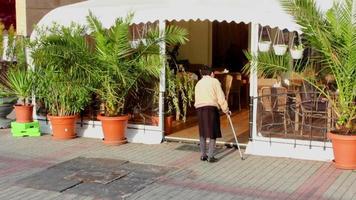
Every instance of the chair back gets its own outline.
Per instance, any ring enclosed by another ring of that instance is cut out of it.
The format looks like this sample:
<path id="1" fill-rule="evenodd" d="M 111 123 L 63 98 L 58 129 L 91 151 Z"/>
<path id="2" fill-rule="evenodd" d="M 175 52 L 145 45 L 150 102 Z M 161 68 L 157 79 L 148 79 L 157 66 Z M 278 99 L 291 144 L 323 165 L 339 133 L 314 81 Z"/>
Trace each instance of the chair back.
<path id="1" fill-rule="evenodd" d="M 271 87 L 262 87 L 260 91 L 261 97 L 260 96 L 262 106 L 264 111 L 272 111 L 273 109 L 272 105 L 272 101 L 271 94 L 272 94 Z"/>
<path id="2" fill-rule="evenodd" d="M 233 80 L 233 76 L 231 74 L 227 74 L 225 78 L 225 91 L 224 91 L 225 93 L 225 97 L 228 102 L 229 95 L 231 90 Z"/>
<path id="3" fill-rule="evenodd" d="M 327 108 L 327 101 L 323 100 L 323 99 L 320 93 L 318 93 L 315 87 L 309 83 L 304 81 L 303 83 L 302 90 L 299 97 L 301 108 L 303 112 L 311 112 L 315 111 L 320 112 L 326 112 Z"/>
<path id="4" fill-rule="evenodd" d="M 284 112 L 286 110 L 287 100 L 287 89 L 284 87 L 278 87 L 273 89 L 277 90 L 276 91 L 277 98 L 276 102 L 273 103 L 275 104 L 274 107 L 279 112 Z"/>
<path id="5" fill-rule="evenodd" d="M 262 87 L 261 90 L 261 103 L 264 111 L 270 111 L 283 112 L 286 110 L 287 98 L 287 89 L 283 87 L 278 87 L 274 88 L 270 87 Z"/>

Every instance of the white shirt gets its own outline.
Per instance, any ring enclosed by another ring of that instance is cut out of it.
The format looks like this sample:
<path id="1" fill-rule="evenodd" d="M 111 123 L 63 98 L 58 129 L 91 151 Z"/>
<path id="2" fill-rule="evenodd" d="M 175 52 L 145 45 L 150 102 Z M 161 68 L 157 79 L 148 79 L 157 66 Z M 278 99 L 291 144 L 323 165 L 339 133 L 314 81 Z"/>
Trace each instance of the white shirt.
<path id="1" fill-rule="evenodd" d="M 229 108 L 228 109 L 228 104 L 225 98 L 225 96 L 220 83 L 218 80 L 210 76 L 202 76 L 204 77 L 200 80 L 199 80 L 195 87 L 195 105 L 194 103 L 195 108 L 197 108 L 205 106 L 214 106 L 218 108 L 221 108 L 223 112 L 228 112 Z"/>

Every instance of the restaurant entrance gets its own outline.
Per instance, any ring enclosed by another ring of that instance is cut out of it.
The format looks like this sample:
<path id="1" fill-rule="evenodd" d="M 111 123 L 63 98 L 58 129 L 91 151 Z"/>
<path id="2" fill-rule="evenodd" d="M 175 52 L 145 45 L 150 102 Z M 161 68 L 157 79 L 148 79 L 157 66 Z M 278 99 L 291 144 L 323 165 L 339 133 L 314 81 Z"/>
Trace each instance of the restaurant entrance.
<path id="1" fill-rule="evenodd" d="M 179 22 L 169 22 L 169 24 L 174 24 L 186 28 L 189 34 L 189 42 L 179 47 L 176 53 L 176 61 L 179 70 L 183 70 L 186 72 L 191 73 L 200 78 L 199 69 L 205 65 L 212 67 L 215 73 L 215 77 L 220 81 L 231 111 L 233 112 L 232 116 L 232 120 L 240 143 L 247 144 L 249 137 L 249 77 L 242 74 L 242 68 L 248 62 L 244 55 L 243 51 L 248 50 L 249 42 L 249 25 L 241 23 L 239 24 L 233 22 L 229 23 L 225 22 L 193 21 L 181 21 Z M 186 121 L 174 121 L 171 134 L 165 136 L 165 140 L 170 141 L 199 142 L 199 132 L 195 110 L 192 105 L 188 111 Z M 218 139 L 218 144 L 232 144 L 235 140 L 227 118 L 222 112 L 221 114 L 221 122 L 222 138 Z"/>

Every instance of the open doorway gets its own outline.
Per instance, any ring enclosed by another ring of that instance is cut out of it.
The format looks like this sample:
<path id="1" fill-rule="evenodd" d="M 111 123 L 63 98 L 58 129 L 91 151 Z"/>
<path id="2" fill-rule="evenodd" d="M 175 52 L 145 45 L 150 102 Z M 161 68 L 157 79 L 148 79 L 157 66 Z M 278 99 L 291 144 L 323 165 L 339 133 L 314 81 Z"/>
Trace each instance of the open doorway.
<path id="1" fill-rule="evenodd" d="M 228 101 L 230 110 L 233 111 L 232 120 L 240 143 L 247 143 L 249 138 L 249 77 L 242 75 L 242 67 L 248 62 L 244 55 L 243 51 L 248 49 L 249 43 L 249 26 L 242 23 L 238 24 L 233 22 L 229 23 L 225 22 L 195 21 L 183 21 L 177 22 L 168 22 L 187 29 L 189 33 L 189 42 L 175 49 L 176 53 L 176 65 L 177 70 L 192 73 L 200 78 L 199 69 L 205 65 L 212 67 L 216 75 L 216 77 L 221 83 L 224 92 Z M 176 120 L 173 124 L 172 133 L 166 136 L 166 140 L 185 141 L 198 141 L 199 135 L 196 113 L 193 106 L 188 110 L 186 122 Z M 230 126 L 226 116 L 221 113 L 221 120 L 222 138 L 217 140 L 222 143 L 230 143 L 234 142 L 234 137 Z"/>

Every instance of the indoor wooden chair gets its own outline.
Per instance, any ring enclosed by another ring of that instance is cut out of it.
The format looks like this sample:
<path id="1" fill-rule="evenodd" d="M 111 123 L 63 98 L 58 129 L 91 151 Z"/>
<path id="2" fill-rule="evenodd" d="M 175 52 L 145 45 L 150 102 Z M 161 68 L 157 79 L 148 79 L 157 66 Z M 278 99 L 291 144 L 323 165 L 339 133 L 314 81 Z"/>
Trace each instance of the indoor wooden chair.
<path id="1" fill-rule="evenodd" d="M 226 99 L 229 104 L 233 106 L 235 101 L 235 96 L 237 99 L 237 103 L 238 101 L 237 107 L 238 105 L 238 111 L 242 110 L 241 109 L 241 88 L 242 84 L 241 75 L 237 74 L 227 74 L 225 78 L 225 93 Z"/>

